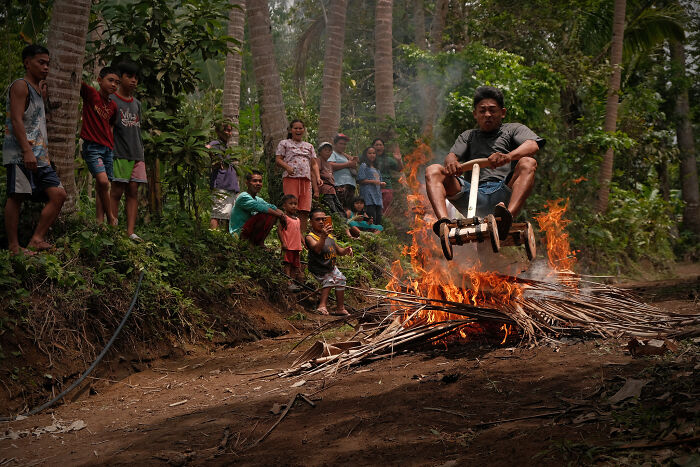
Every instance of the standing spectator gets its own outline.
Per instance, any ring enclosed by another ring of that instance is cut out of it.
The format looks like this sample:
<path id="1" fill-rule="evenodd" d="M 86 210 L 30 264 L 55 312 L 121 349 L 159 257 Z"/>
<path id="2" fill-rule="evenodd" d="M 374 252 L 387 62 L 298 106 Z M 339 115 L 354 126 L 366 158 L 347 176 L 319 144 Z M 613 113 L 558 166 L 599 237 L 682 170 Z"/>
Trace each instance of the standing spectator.
<path id="1" fill-rule="evenodd" d="M 324 203 L 331 213 L 338 213 L 345 218 L 345 210 L 342 204 L 338 198 L 335 186 L 334 172 L 328 161 L 332 153 L 333 149 L 332 145 L 328 142 L 322 142 L 318 149 L 320 178 L 323 183 L 319 188 L 321 201 Z"/>
<path id="2" fill-rule="evenodd" d="M 318 197 L 320 180 L 319 169 L 314 148 L 310 143 L 303 141 L 305 127 L 302 121 L 297 119 L 291 122 L 287 138 L 279 143 L 276 153 L 276 164 L 284 170 L 283 177 L 283 190 L 285 195 L 292 194 L 298 198 L 298 208 L 302 232 L 306 232 L 311 204 L 312 193 Z"/>
<path id="3" fill-rule="evenodd" d="M 109 96 L 116 92 L 120 80 L 118 72 L 114 67 L 103 67 L 99 73 L 98 79 L 99 91 L 83 82 L 81 86 L 80 94 L 83 99 L 81 137 L 83 141 L 82 155 L 90 172 L 96 180 L 96 215 L 98 223 L 103 222 L 106 213 L 108 222 L 112 225 L 117 225 L 117 217 L 112 211 L 110 197 L 110 183 L 113 178 L 113 159 L 114 139 L 112 127 L 116 119 L 117 105 Z"/>
<path id="4" fill-rule="evenodd" d="M 216 230 L 222 221 L 227 229 L 233 206 L 240 190 L 238 176 L 236 171 L 235 162 L 227 160 L 225 152 L 232 134 L 233 129 L 232 124 L 227 120 L 216 125 L 216 132 L 219 139 L 210 142 L 206 147 L 212 150 L 212 164 L 210 178 L 210 186 L 213 192 L 213 201 L 212 210 L 210 218 L 210 229 Z"/>
<path id="5" fill-rule="evenodd" d="M 302 236 L 300 226 L 300 220 L 297 216 L 297 207 L 298 203 L 295 195 L 284 195 L 281 202 L 282 209 L 287 217 L 287 224 L 285 228 L 278 228 L 278 235 L 280 240 L 283 256 L 283 264 L 284 272 L 290 279 L 288 290 L 292 292 L 298 291 L 302 288 L 295 284 L 294 280 L 303 283 L 304 279 L 302 272 L 301 265 L 300 256 L 302 248 Z"/>
<path id="6" fill-rule="evenodd" d="M 336 310 L 332 313 L 336 315 L 349 315 L 344 306 L 344 290 L 346 283 L 346 279 L 336 266 L 336 256 L 353 255 L 351 247 L 340 247 L 336 242 L 332 234 L 333 230 L 332 223 L 325 221 L 328 217 L 322 209 L 316 208 L 311 211 L 311 231 L 305 238 L 306 246 L 309 250 L 308 261 L 309 270 L 321 284 L 322 288 L 319 305 L 316 311 L 320 314 L 328 315 L 327 302 L 331 287 L 335 287 L 336 297 Z"/>
<path id="7" fill-rule="evenodd" d="M 358 171 L 358 175 L 357 179 L 360 186 L 360 196 L 365 202 L 365 210 L 369 216 L 373 218 L 375 225 L 382 225 L 382 188 L 387 184 L 382 180 L 382 176 L 377 167 L 377 155 L 374 147 L 370 146 L 363 151 L 363 161 Z"/>
<path id="8" fill-rule="evenodd" d="M 392 204 L 394 191 L 393 187 L 397 185 L 403 165 L 402 157 L 397 143 L 391 157 L 385 153 L 385 146 L 384 141 L 380 138 L 376 138 L 371 145 L 376 149 L 377 159 L 376 165 L 382 175 L 382 180 L 387 184 L 382 187 L 383 210 L 383 214 L 387 214 Z"/>
<path id="9" fill-rule="evenodd" d="M 66 197 L 66 193 L 49 161 L 45 106 L 40 90 L 49 70 L 49 52 L 45 47 L 33 44 L 25 47 L 22 52 L 22 60 L 25 70 L 24 77 L 16 80 L 10 85 L 6 103 L 6 132 L 3 144 L 3 164 L 6 168 L 7 184 L 7 199 L 5 209 L 5 224 L 8 240 L 8 248 L 13 255 L 21 253 L 31 255 L 35 251 L 47 250 L 53 247 L 45 239 L 49 229 L 58 216 Z M 48 201 L 41 212 L 38 224 L 26 248 L 21 248 L 19 244 L 18 229 L 21 204 L 26 199 L 31 199 Z"/>
<path id="10" fill-rule="evenodd" d="M 254 170 L 246 176 L 247 190 L 241 193 L 237 198 L 230 216 L 229 229 L 230 234 L 239 234 L 241 238 L 248 239 L 254 246 L 262 246 L 267 237 L 278 219 L 284 229 L 287 224 L 287 216 L 274 205 L 268 203 L 261 198 L 257 196 L 263 185 L 262 172 Z"/>
<path id="11" fill-rule="evenodd" d="M 337 195 L 345 209 L 349 209 L 355 196 L 356 186 L 356 170 L 358 163 L 357 158 L 346 154 L 345 151 L 349 138 L 340 132 L 334 139 L 334 143 L 333 152 L 328 161 L 334 172 Z"/>
<path id="12" fill-rule="evenodd" d="M 114 128 L 114 161 L 113 165 L 114 177 L 112 181 L 110 190 L 111 210 L 115 217 L 118 217 L 119 202 L 125 193 L 125 209 L 127 226 L 126 230 L 129 238 L 138 243 L 143 240 L 134 232 L 138 211 L 138 185 L 147 183 L 146 167 L 144 160 L 144 149 L 141 132 L 141 103 L 133 95 L 139 81 L 139 70 L 136 64 L 128 62 L 124 62 L 117 65 L 120 80 L 118 90 L 109 97 L 116 104 L 118 112 Z"/>

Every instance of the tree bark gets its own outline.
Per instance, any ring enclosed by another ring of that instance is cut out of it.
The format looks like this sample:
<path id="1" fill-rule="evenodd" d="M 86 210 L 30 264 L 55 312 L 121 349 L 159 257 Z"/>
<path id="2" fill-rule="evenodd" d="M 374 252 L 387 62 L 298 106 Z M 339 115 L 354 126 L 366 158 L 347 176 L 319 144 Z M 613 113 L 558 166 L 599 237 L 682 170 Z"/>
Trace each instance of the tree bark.
<path id="1" fill-rule="evenodd" d="M 331 141 L 339 129 L 341 112 L 341 81 L 347 5 L 347 0 L 332 0 L 328 14 L 327 39 L 324 57 L 323 84 L 319 117 L 319 143 L 325 141 Z"/>
<path id="2" fill-rule="evenodd" d="M 432 140 L 434 125 L 437 118 L 438 107 L 437 103 L 438 87 L 430 80 L 425 86 L 424 114 L 423 115 L 422 136 L 427 141 Z M 442 49 L 442 38 L 449 2 L 448 0 L 437 0 L 435 11 L 431 24 L 430 33 L 430 51 L 434 54 L 439 53 Z"/>
<path id="3" fill-rule="evenodd" d="M 392 18 L 393 0 L 377 0 L 375 15 L 375 52 L 374 56 L 375 68 L 375 87 L 376 109 L 377 120 L 380 124 L 388 118 L 395 119 L 395 113 L 393 91 L 393 66 L 392 43 L 393 39 L 392 26 Z"/>
<path id="4" fill-rule="evenodd" d="M 58 174 L 67 193 L 67 199 L 63 207 L 63 214 L 71 214 L 76 211 L 77 195 L 74 170 L 75 144 L 79 113 L 78 109 L 80 94 L 81 75 L 84 61 L 91 5 L 91 0 L 56 0 L 53 6 L 47 42 L 50 48 L 51 65 L 47 79 L 50 101 L 56 108 L 52 109 L 47 124 L 50 158 L 54 162 Z"/>
<path id="5" fill-rule="evenodd" d="M 267 176 L 267 185 L 271 203 L 275 203 L 279 198 L 282 191 L 282 184 L 281 177 L 275 166 L 275 152 L 280 141 L 286 137 L 287 133 L 288 122 L 285 111 L 280 78 L 275 58 L 273 38 L 272 37 L 268 4 L 267 0 L 255 0 L 248 3 L 246 12 L 249 28 L 250 42 L 254 72 L 260 104 L 260 115 L 263 137 L 263 146 Z"/>
<path id="6" fill-rule="evenodd" d="M 675 107 L 677 141 L 679 146 L 681 162 L 680 169 L 680 175 L 682 198 L 685 204 L 683 214 L 683 227 L 693 232 L 696 236 L 700 236 L 700 191 L 698 183 L 698 173 L 695 149 L 693 130 L 690 119 L 690 110 L 688 88 L 685 71 L 686 66 L 684 45 L 677 41 L 671 41 L 670 47 L 672 63 L 677 73 L 676 80 L 679 84 Z"/>
<path id="7" fill-rule="evenodd" d="M 235 52 L 233 53 L 229 52 L 226 57 L 225 70 L 225 78 L 222 103 L 223 118 L 232 123 L 233 129 L 228 145 L 238 145 L 240 136 L 239 125 L 240 91 L 242 63 L 242 57 L 241 53 Z M 244 32 L 246 0 L 231 0 L 232 7 L 229 13 L 228 34 L 242 44 L 244 40 Z"/>
<path id="8" fill-rule="evenodd" d="M 611 49 L 611 63 L 612 71 L 609 78 L 608 91 L 604 124 L 604 131 L 612 133 L 616 131 L 621 73 L 621 67 L 623 46 L 626 0 L 615 0 Z M 605 153 L 599 174 L 599 184 L 596 210 L 600 213 L 607 210 L 609 198 L 610 185 L 612 177 L 614 157 L 614 150 L 611 146 Z"/>

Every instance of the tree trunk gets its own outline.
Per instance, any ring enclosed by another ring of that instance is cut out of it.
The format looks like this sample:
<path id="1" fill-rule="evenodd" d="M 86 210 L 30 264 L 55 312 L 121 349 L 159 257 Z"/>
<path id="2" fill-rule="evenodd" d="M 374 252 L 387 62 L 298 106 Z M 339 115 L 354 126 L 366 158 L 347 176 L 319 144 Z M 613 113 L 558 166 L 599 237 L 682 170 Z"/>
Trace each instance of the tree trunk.
<path id="1" fill-rule="evenodd" d="M 671 41 L 670 48 L 672 61 L 677 74 L 677 81 L 680 85 L 677 95 L 675 109 L 677 139 L 681 157 L 680 173 L 682 198 L 685 203 L 683 214 L 683 224 L 686 229 L 692 231 L 696 236 L 700 236 L 700 190 L 698 184 L 698 174 L 693 131 L 689 116 L 690 112 L 688 88 L 685 72 L 686 67 L 684 45 L 677 41 Z"/>
<path id="2" fill-rule="evenodd" d="M 328 17 L 326 47 L 324 57 L 323 84 L 319 118 L 319 143 L 325 141 L 331 141 L 339 129 L 341 108 L 341 80 L 343 57 L 347 0 L 333 0 L 330 5 Z"/>
<path id="3" fill-rule="evenodd" d="M 423 138 L 427 141 L 432 140 L 434 124 L 437 118 L 437 107 L 438 87 L 430 80 L 425 85 L 425 94 L 422 133 Z M 434 54 L 439 53 L 442 49 L 442 39 L 449 1 L 447 0 L 437 0 L 436 4 L 435 13 L 431 23 L 430 34 L 430 51 Z"/>
<path id="4" fill-rule="evenodd" d="M 275 152 L 280 141 L 286 137 L 288 124 L 286 116 L 279 73 L 275 59 L 273 39 L 271 33 L 269 10 L 267 0 L 255 0 L 248 4 L 246 14 L 248 20 L 253 67 L 260 103 L 260 114 L 263 137 L 263 146 L 267 175 L 267 184 L 270 202 L 275 203 L 279 200 L 282 190 L 282 184 L 281 177 L 275 166 Z"/>
<path id="5" fill-rule="evenodd" d="M 422 50 L 427 50 L 426 38 L 425 21 L 424 4 L 423 0 L 413 0 L 413 8 L 414 40 L 417 47 Z"/>
<path id="6" fill-rule="evenodd" d="M 604 132 L 616 132 L 616 126 L 621 75 L 621 66 L 623 46 L 626 0 L 614 0 L 614 12 L 611 51 L 611 63 L 612 71 L 609 79 L 605 118 L 604 123 Z M 597 212 L 603 212 L 607 210 L 613 169 L 614 151 L 612 147 L 606 151 L 599 173 L 599 188 L 596 206 Z"/>
<path id="7" fill-rule="evenodd" d="M 222 107 L 224 119 L 232 122 L 233 130 L 228 145 L 238 145 L 240 133 L 239 128 L 240 88 L 241 81 L 242 59 L 241 52 L 227 53 L 225 67 L 225 77 Z M 231 0 L 232 7 L 229 14 L 228 35 L 237 40 L 239 44 L 243 44 L 244 38 L 245 12 L 246 4 L 245 0 Z"/>
<path id="8" fill-rule="evenodd" d="M 47 125 L 49 144 L 49 153 L 68 196 L 62 212 L 70 214 L 76 212 L 77 193 L 74 170 L 75 144 L 77 127 L 79 115 L 78 111 L 81 76 L 85 53 L 91 7 L 91 0 L 55 0 L 53 7 L 47 42 L 50 48 L 51 67 L 47 80 L 51 105 L 59 107 L 52 109 Z"/>
<path id="9" fill-rule="evenodd" d="M 380 124 L 388 118 L 395 119 L 395 113 L 393 93 L 393 66 L 392 43 L 393 39 L 392 28 L 392 18 L 393 0 L 377 0 L 375 14 L 375 53 L 374 57 L 375 67 L 375 87 L 376 109 L 377 120 Z M 386 133 L 392 134 L 391 130 Z"/>

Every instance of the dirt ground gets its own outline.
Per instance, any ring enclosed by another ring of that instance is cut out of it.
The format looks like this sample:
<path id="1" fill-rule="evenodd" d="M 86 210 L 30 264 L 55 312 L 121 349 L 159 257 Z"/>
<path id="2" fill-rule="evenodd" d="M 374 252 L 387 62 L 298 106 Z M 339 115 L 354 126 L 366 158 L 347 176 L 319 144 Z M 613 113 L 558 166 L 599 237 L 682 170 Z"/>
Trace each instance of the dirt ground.
<path id="1" fill-rule="evenodd" d="M 328 379 L 278 378 L 278 371 L 289 367 L 301 350 L 289 352 L 302 336 L 302 332 L 225 349 L 187 349 L 184 356 L 143 364 L 143 370 L 122 379 L 103 370 L 79 399 L 28 419 L 0 424 L 0 465 L 324 465 L 495 465 L 559 465 L 571 463 L 698 465 L 698 346 L 689 341 L 668 356 L 634 359 L 626 350 L 624 340 L 572 341 L 563 345 L 526 348 L 475 341 L 467 344 L 408 351 L 389 359 L 379 360 Z M 641 397 L 612 406 L 606 402 L 630 377 L 647 379 Z M 657 302 L 658 307 L 682 313 L 700 313 L 700 305 L 695 298 Z M 281 422 L 279 409 L 299 393 L 305 394 L 314 406 L 298 398 Z M 329 341 L 341 340 L 351 334 L 347 326 L 323 335 Z M 297 328 L 312 327 L 322 318 L 310 314 L 305 322 L 292 321 Z"/>

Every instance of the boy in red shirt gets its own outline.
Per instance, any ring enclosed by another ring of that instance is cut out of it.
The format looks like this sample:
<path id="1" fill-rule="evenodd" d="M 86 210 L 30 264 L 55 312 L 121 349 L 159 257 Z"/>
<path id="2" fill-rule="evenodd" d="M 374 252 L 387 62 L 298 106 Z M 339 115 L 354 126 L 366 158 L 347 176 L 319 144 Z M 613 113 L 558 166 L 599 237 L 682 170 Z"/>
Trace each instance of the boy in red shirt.
<path id="1" fill-rule="evenodd" d="M 111 67 L 103 67 L 98 76 L 99 91 L 89 86 L 83 82 L 80 93 L 83 100 L 81 137 L 83 141 L 82 155 L 89 170 L 96 180 L 96 215 L 98 223 L 103 222 L 105 213 L 108 221 L 112 226 L 117 224 L 116 214 L 112 212 L 110 200 L 110 182 L 113 178 L 113 156 L 114 140 L 112 127 L 114 124 L 117 112 L 117 105 L 108 97 L 117 90 L 120 80 L 117 70 Z"/>

